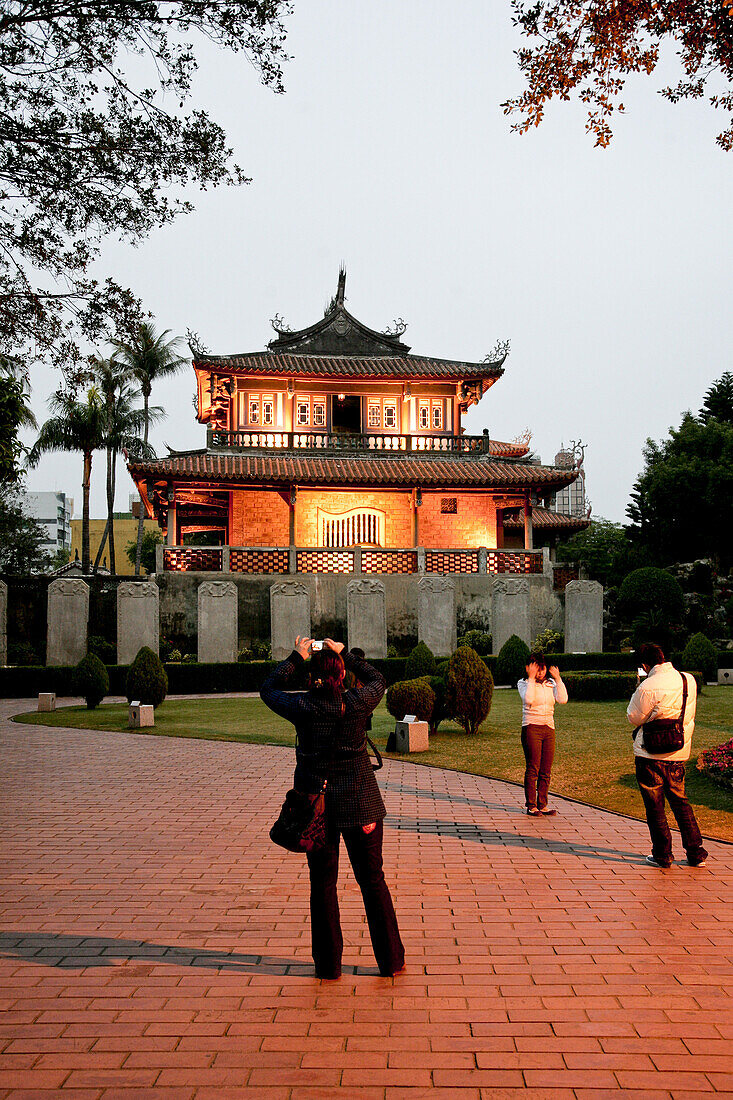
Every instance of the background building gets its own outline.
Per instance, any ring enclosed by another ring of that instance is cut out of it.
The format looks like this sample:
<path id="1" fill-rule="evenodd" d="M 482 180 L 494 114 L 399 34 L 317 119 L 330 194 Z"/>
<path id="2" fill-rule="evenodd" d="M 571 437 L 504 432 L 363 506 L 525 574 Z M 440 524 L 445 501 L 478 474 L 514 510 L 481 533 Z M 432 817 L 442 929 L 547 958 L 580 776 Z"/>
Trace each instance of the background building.
<path id="1" fill-rule="evenodd" d="M 41 548 L 52 557 L 60 550 L 71 551 L 73 500 L 63 492 L 47 491 L 45 492 L 26 492 L 22 494 L 22 506 L 25 513 L 46 528 L 47 538 Z"/>

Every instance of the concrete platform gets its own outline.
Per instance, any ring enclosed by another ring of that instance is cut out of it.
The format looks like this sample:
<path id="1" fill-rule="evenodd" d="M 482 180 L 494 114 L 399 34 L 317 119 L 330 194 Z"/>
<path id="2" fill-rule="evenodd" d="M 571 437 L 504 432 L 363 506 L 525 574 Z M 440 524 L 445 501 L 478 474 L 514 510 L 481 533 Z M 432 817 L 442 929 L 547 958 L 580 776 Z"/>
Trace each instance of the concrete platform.
<path id="1" fill-rule="evenodd" d="M 341 888 L 345 973 L 338 983 L 316 981 L 310 961 L 305 860 L 275 848 L 266 836 L 292 775 L 292 753 L 282 748 L 25 726 L 6 721 L 35 702 L 1 702 L 0 1097 L 33 1097 L 244 1098 L 302 1100 L 340 1096 L 376 1100 L 431 1097 L 597 1100 L 627 1092 L 636 1100 L 692 1100 L 710 1092 L 733 1098 L 733 847 L 711 842 L 708 867 L 694 870 L 679 862 L 666 873 L 643 864 L 649 845 L 646 825 L 557 799 L 557 818 L 535 819 L 523 815 L 520 789 L 504 783 L 392 761 L 379 774 L 388 808 L 384 858 L 407 950 L 407 970 L 392 980 L 377 976 L 358 890 L 344 857 Z"/>

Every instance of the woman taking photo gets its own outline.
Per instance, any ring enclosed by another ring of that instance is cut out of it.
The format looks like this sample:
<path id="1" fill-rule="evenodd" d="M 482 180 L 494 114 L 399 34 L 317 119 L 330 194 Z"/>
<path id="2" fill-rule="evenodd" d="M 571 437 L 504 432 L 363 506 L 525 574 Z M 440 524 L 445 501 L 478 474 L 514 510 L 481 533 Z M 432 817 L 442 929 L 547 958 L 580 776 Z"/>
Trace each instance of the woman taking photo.
<path id="1" fill-rule="evenodd" d="M 384 807 L 367 750 L 366 725 L 386 689 L 384 677 L 364 660 L 344 650 L 344 645 L 326 638 L 321 649 L 313 649 L 311 639 L 298 637 L 292 654 L 272 671 L 259 693 L 269 708 L 296 725 L 295 790 L 316 795 L 327 779 L 325 794 L 327 834 L 326 846 L 307 853 L 310 876 L 310 904 L 312 951 L 317 978 L 334 979 L 340 978 L 343 943 L 337 892 L 339 852 L 341 835 L 363 898 L 372 945 L 381 976 L 392 976 L 404 967 L 404 952 L 392 901 L 383 872 L 382 851 Z M 310 688 L 305 691 L 287 691 L 294 681 L 301 680 L 303 663 L 310 654 Z M 343 690 L 346 671 L 353 673 L 357 686 L 350 690 Z"/>
<path id="2" fill-rule="evenodd" d="M 568 701 L 567 690 L 555 665 L 548 668 L 543 652 L 531 653 L 526 668 L 526 678 L 518 680 L 517 686 L 523 704 L 521 740 L 526 762 L 524 785 L 527 815 L 536 816 L 554 816 L 557 811 L 546 806 L 555 746 L 554 706 L 556 702 L 562 704 Z"/>

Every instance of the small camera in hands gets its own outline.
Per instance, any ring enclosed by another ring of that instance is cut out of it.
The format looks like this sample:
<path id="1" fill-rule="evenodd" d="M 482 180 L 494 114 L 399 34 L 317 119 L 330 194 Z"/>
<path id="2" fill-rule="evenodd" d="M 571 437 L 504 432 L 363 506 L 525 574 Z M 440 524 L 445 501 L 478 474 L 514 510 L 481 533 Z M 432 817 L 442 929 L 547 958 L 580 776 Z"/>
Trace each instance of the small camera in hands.
<path id="1" fill-rule="evenodd" d="M 321 651 L 323 648 L 323 644 L 324 644 L 322 640 L 314 640 L 311 644 L 311 652 Z"/>

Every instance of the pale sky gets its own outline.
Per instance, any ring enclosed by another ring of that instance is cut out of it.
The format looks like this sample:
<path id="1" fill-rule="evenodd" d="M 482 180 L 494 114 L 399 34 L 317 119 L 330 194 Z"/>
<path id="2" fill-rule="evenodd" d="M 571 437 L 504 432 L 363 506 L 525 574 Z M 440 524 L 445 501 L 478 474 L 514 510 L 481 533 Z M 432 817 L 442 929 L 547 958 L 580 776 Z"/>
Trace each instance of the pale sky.
<path id="1" fill-rule="evenodd" d="M 725 120 L 703 103 L 670 105 L 655 90 L 677 73 L 673 56 L 662 74 L 630 82 L 610 150 L 595 149 L 585 129 L 580 105 L 554 103 L 543 126 L 524 137 L 512 133 L 499 103 L 523 89 L 514 54 L 519 41 L 511 25 L 509 0 L 464 0 L 456 6 L 429 0 L 298 0 L 289 28 L 286 94 L 277 97 L 259 85 L 256 73 L 243 59 L 202 48 L 195 100 L 226 128 L 237 161 L 253 181 L 249 186 L 193 194 L 196 212 L 151 235 L 138 248 L 109 241 L 98 269 L 138 292 L 160 328 L 182 336 L 190 326 L 214 354 L 260 351 L 274 335 L 268 321 L 278 312 L 295 329 L 317 321 L 336 287 L 339 263 L 347 267 L 347 309 L 376 330 L 402 316 L 409 326 L 403 338 L 417 354 L 480 361 L 500 338 L 512 341 L 504 376 L 465 419 L 466 429 L 508 440 L 530 427 L 533 450 L 549 463 L 564 441 L 585 440 L 587 487 L 595 515 L 622 522 L 647 435 L 660 440 L 688 408 L 697 411 L 707 388 L 731 366 L 733 314 L 729 305 L 733 160 L 713 143 Z M 205 434 L 192 412 L 193 369 L 152 392 L 169 416 L 152 434 L 158 453 L 203 446 Z M 81 506 L 81 456 L 47 456 L 28 477 L 28 489 L 63 489 Z M 34 407 L 40 421 L 47 415 L 44 400 L 59 378 L 34 369 Z M 95 456 L 91 515 L 104 516 L 104 456 Z M 116 509 L 125 510 L 132 483 L 121 464 Z"/>

